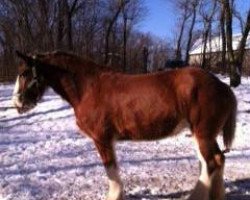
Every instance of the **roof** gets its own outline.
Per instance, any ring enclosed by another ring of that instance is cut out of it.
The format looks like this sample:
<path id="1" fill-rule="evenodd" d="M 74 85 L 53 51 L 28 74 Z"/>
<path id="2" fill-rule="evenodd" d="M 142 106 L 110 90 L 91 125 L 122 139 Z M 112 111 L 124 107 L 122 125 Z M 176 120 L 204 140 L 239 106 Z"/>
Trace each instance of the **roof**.
<path id="1" fill-rule="evenodd" d="M 209 40 L 208 42 L 207 45 L 207 52 L 218 52 L 222 51 L 222 40 L 220 36 L 215 36 L 217 37 L 213 37 L 211 41 L 211 45 L 210 44 Z M 203 39 L 201 38 L 199 38 L 194 44 L 192 47 L 190 52 L 188 53 L 191 55 L 198 54 L 202 54 L 203 50 Z M 237 34 L 233 35 L 233 50 L 236 50 L 242 37 L 242 34 Z M 245 49 L 250 49 L 250 35 L 248 35 L 248 36 Z M 210 50 L 210 45 L 211 47 L 211 49 Z"/>

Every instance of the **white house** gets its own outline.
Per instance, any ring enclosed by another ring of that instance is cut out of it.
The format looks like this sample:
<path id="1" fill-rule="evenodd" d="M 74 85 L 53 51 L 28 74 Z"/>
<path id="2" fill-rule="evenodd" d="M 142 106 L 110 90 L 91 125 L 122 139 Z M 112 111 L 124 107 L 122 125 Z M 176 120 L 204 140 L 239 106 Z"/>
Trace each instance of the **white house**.
<path id="1" fill-rule="evenodd" d="M 206 48 L 206 55 L 208 58 L 208 55 L 211 56 L 212 65 L 213 68 L 220 67 L 217 65 L 220 65 L 221 61 L 222 44 L 222 40 L 220 36 L 212 37 L 211 44 L 209 40 Z M 190 59 L 189 64 L 194 65 L 201 64 L 202 58 L 202 54 L 204 46 L 202 39 L 198 39 L 194 44 L 190 52 L 189 51 Z M 245 50 L 246 48 L 246 52 L 243 67 L 243 71 L 248 74 L 250 75 L 250 34 L 247 39 L 246 45 Z M 233 35 L 233 50 L 237 50 L 237 48 L 241 39 L 242 35 L 243 34 L 237 34 Z"/>

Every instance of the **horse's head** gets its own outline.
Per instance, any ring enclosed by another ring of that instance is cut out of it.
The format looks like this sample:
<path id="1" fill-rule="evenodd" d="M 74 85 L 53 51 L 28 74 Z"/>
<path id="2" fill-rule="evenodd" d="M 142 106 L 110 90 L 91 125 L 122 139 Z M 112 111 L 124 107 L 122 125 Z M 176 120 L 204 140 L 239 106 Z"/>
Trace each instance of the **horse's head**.
<path id="1" fill-rule="evenodd" d="M 37 103 L 41 98 L 44 93 L 46 88 L 46 84 L 44 79 L 39 69 L 39 63 L 36 57 L 35 56 L 25 55 L 17 51 L 17 53 L 18 57 L 22 59 L 23 61 L 18 67 L 18 74 L 13 94 L 13 102 L 19 113 L 23 113 L 28 111 L 35 107 Z"/>

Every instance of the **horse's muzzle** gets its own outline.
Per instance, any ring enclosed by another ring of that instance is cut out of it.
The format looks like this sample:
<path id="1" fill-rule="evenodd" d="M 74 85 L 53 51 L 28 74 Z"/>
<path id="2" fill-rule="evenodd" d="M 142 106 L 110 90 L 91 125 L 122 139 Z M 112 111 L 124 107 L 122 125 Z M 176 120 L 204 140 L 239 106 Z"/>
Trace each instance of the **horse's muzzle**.
<path id="1" fill-rule="evenodd" d="M 31 110 L 35 107 L 35 104 L 29 104 L 31 105 L 27 105 L 20 107 L 16 107 L 17 110 L 19 114 L 22 114 L 27 112 Z"/>

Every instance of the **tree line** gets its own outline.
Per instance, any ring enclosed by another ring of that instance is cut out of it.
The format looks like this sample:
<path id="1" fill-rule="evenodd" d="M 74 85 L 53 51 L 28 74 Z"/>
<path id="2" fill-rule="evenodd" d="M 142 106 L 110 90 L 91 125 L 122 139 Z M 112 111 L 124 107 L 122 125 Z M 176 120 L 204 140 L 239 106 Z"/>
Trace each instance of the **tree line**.
<path id="1" fill-rule="evenodd" d="M 159 39 L 145 33 L 138 31 L 136 27 L 143 18 L 147 11 L 143 0 L 17 0 L 0 0 L 0 65 L 1 69 L 6 71 L 6 74 L 10 73 L 15 74 L 15 49 L 25 52 L 43 52 L 57 50 L 70 51 L 94 60 L 98 63 L 113 66 L 115 70 L 123 71 L 133 73 L 146 72 L 148 67 L 154 69 L 160 65 L 167 56 L 168 50 L 167 44 Z M 155 59 L 149 63 L 148 61 L 149 51 Z"/>
<path id="2" fill-rule="evenodd" d="M 231 85 L 236 86 L 240 84 L 241 78 L 242 66 L 247 38 L 250 28 L 250 5 L 248 12 L 243 15 L 236 9 L 236 4 L 242 0 L 172 0 L 173 8 L 178 11 L 179 18 L 174 41 L 167 41 L 139 31 L 137 27 L 147 13 L 147 9 L 144 0 L 17 0 L 0 0 L 0 73 L 2 78 L 4 74 L 16 74 L 15 51 L 17 49 L 24 52 L 43 52 L 57 50 L 70 51 L 94 60 L 98 63 L 111 66 L 116 70 L 131 73 L 140 73 L 150 71 L 155 71 L 164 68 L 167 59 L 183 60 L 184 64 L 188 64 L 190 59 L 189 53 L 194 43 L 197 39 L 201 38 L 203 43 L 202 58 L 201 67 L 209 70 L 211 63 L 211 55 L 207 54 L 211 40 L 215 35 L 220 35 L 222 39 L 221 64 L 221 69 L 226 69 L 230 73 Z M 241 27 L 241 31 L 243 36 L 238 47 L 238 51 L 233 51 L 232 43 L 233 31 L 233 20 L 238 21 Z"/>

